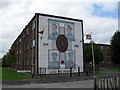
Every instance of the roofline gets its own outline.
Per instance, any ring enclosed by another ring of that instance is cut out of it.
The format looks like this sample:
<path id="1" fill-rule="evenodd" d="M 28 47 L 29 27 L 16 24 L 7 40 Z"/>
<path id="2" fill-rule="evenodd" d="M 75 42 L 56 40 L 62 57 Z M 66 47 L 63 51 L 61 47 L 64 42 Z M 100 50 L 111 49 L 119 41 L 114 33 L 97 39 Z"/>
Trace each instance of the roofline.
<path id="1" fill-rule="evenodd" d="M 94 43 L 97 45 L 99 45 L 110 46 L 110 44 L 102 44 L 98 43 L 100 44 Z M 88 43 L 83 43 L 86 44 L 90 44 Z"/>
<path id="2" fill-rule="evenodd" d="M 47 14 L 39 13 L 34 13 L 41 16 L 45 16 L 58 18 L 64 19 L 77 21 L 82 22 L 84 21 L 80 19 L 71 18 L 60 16 Z"/>
<path id="3" fill-rule="evenodd" d="M 110 46 L 110 44 L 96 44 L 99 45 Z"/>

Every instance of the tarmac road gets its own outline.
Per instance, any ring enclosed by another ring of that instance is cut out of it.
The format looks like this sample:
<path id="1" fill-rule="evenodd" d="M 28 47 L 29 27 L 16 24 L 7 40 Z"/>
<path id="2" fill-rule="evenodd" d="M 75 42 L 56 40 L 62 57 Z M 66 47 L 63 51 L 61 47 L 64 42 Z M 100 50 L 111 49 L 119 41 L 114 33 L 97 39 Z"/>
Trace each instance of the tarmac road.
<path id="1" fill-rule="evenodd" d="M 82 80 L 84 81 L 80 81 L 68 82 L 64 82 L 50 83 L 46 83 L 40 84 L 32 83 L 28 85 L 3 85 L 2 88 L 93 88 L 94 86 L 94 81 L 92 80 Z"/>

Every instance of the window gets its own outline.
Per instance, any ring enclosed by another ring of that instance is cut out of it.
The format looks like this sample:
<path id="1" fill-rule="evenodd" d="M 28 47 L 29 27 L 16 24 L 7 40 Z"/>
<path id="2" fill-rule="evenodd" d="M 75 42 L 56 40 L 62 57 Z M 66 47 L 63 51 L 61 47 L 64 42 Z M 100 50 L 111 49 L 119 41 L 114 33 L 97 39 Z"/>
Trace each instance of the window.
<path id="1" fill-rule="evenodd" d="M 26 65 L 26 61 L 24 59 L 24 65 Z"/>
<path id="2" fill-rule="evenodd" d="M 35 28 L 36 23 L 35 25 L 36 22 L 35 19 L 32 24 L 32 30 L 36 29 Z"/>
<path id="3" fill-rule="evenodd" d="M 27 44 L 27 49 L 28 51 L 29 47 Z"/>
<path id="4" fill-rule="evenodd" d="M 16 64 L 19 64 L 19 61 L 17 59 Z"/>
<path id="5" fill-rule="evenodd" d="M 29 65 L 28 59 L 27 61 L 27 65 Z"/>
<path id="6" fill-rule="evenodd" d="M 32 45 L 32 47 L 35 47 L 35 40 L 33 40 Z"/>
<path id="7" fill-rule="evenodd" d="M 20 66 L 21 63 L 20 60 L 18 61 Z"/>
<path id="8" fill-rule="evenodd" d="M 103 47 L 101 46 L 102 51 L 103 49 Z"/>
<path id="9" fill-rule="evenodd" d="M 21 38 L 20 37 L 19 42 L 21 42 Z"/>
<path id="10" fill-rule="evenodd" d="M 25 30 L 23 33 L 23 37 L 25 38 Z"/>
<path id="11" fill-rule="evenodd" d="M 107 46 L 107 50 L 109 50 L 109 46 Z"/>
<path id="12" fill-rule="evenodd" d="M 17 54 L 18 56 L 18 51 L 16 52 Z"/>
<path id="13" fill-rule="evenodd" d="M 19 53 L 21 53 L 21 50 L 19 50 Z"/>
<path id="14" fill-rule="evenodd" d="M 30 34 L 29 33 L 28 29 L 29 31 L 29 28 L 27 28 L 26 31 L 26 35 Z"/>

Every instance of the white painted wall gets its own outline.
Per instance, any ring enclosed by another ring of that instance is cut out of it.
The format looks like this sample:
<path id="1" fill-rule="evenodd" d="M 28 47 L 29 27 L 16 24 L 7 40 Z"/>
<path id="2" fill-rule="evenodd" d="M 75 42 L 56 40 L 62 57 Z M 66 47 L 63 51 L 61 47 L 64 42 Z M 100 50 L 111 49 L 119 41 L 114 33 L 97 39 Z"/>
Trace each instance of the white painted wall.
<path id="1" fill-rule="evenodd" d="M 51 17 L 41 16 L 39 16 L 39 31 L 44 30 L 44 34 L 42 35 L 39 33 L 39 67 L 46 68 L 48 67 L 48 49 L 52 49 L 52 41 L 50 40 L 48 40 L 48 19 L 55 19 L 64 21 L 73 22 L 74 22 L 75 36 L 75 40 L 76 41 L 72 42 L 72 50 L 75 50 L 76 55 L 75 58 L 76 56 L 75 60 L 76 58 L 76 63 L 79 67 L 83 67 L 83 49 L 82 42 L 79 41 L 82 40 L 82 28 L 81 24 L 82 26 L 81 22 L 77 21 L 68 20 L 55 18 Z M 74 45 L 79 45 L 79 47 L 74 47 Z M 45 43 L 49 45 L 44 46 L 43 44 Z M 77 71 L 77 67 L 75 70 L 72 71 L 76 72 Z M 47 73 L 49 73 L 49 71 L 47 68 Z M 60 71 L 64 70 L 68 71 L 65 69 L 60 69 L 62 70 Z M 81 69 L 81 72 L 83 72 L 83 69 Z M 53 72 L 55 71 L 53 70 L 52 70 Z M 42 37 L 42 40 L 41 38 Z"/>

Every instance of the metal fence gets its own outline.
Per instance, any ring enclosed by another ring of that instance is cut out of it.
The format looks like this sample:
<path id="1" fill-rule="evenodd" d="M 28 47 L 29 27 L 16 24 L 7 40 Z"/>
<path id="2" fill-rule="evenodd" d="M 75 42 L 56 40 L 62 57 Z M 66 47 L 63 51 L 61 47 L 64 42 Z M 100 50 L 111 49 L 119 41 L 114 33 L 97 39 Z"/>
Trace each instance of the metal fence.
<path id="1" fill-rule="evenodd" d="M 39 68 L 39 72 L 40 76 L 42 75 L 46 75 L 46 68 Z"/>
<path id="2" fill-rule="evenodd" d="M 39 70 L 39 74 L 40 76 L 44 76 L 45 75 L 46 76 L 47 75 L 51 76 L 49 75 L 53 75 L 56 76 L 54 75 L 61 76 L 71 76 L 69 77 L 75 76 L 79 76 L 84 74 L 85 75 L 93 75 L 93 71 L 92 67 L 84 67 L 86 68 L 82 67 L 78 67 L 76 68 L 76 72 L 74 72 L 74 68 L 70 67 L 70 68 L 63 72 L 61 72 L 61 69 L 49 69 L 40 67 Z M 95 71 L 98 73 L 99 73 L 99 67 L 97 67 Z M 47 70 L 51 70 L 51 73 L 47 74 Z"/>
<path id="3" fill-rule="evenodd" d="M 120 90 L 120 73 L 118 73 L 118 74 L 110 76 L 110 75 L 106 77 L 95 77 L 94 80 L 94 90 Z"/>

